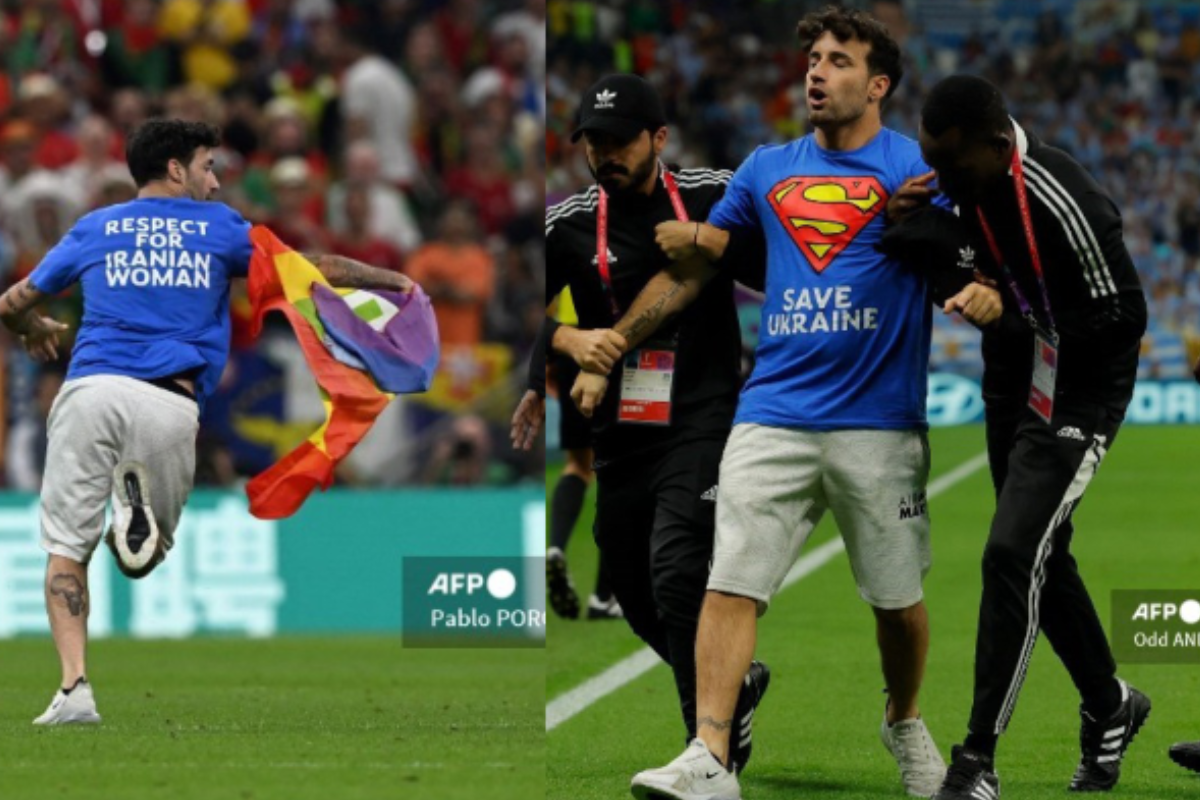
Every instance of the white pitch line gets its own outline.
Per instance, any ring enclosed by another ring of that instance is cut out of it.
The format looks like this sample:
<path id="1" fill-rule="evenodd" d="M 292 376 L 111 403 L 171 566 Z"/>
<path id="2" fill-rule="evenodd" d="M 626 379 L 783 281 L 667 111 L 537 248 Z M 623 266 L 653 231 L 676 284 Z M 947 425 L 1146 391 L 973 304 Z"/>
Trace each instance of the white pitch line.
<path id="1" fill-rule="evenodd" d="M 555 698 L 546 705 L 546 731 L 550 732 L 603 698 L 635 680 L 662 662 L 654 651 L 648 647 L 643 647 L 587 681 Z M 785 578 L 782 588 L 787 588 L 815 571 L 844 551 L 843 539 L 837 537 L 821 545 L 798 560 Z M 977 455 L 930 482 L 927 487 L 927 498 L 932 499 L 972 475 L 988 463 L 986 452 Z"/>

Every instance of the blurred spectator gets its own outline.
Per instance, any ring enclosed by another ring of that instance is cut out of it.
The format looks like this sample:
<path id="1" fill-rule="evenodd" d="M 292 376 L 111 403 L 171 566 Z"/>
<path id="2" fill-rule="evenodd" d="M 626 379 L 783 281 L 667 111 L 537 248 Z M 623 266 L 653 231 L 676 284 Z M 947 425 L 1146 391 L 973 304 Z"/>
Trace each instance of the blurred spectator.
<path id="1" fill-rule="evenodd" d="M 545 291 L 541 281 L 537 280 L 525 252 L 515 247 L 509 247 L 504 251 L 501 262 L 496 292 L 489 305 L 486 324 L 489 339 L 516 342 L 521 349 L 532 347 L 545 316 L 544 305 Z"/>
<path id="2" fill-rule="evenodd" d="M 137 192 L 136 187 L 128 176 L 110 178 L 100 185 L 93 196 L 91 208 L 96 209 L 135 199 Z"/>
<path id="3" fill-rule="evenodd" d="M 24 76 L 20 81 L 18 97 L 20 113 L 36 127 L 38 140 L 35 159 L 39 166 L 49 169 L 57 169 L 74 160 L 78 153 L 78 148 L 72 135 L 64 127 L 69 118 L 69 102 L 67 96 L 55 79 L 48 74 L 35 73 Z"/>
<path id="4" fill-rule="evenodd" d="M 73 15 L 76 5 L 58 0 L 22 0 L 8 21 L 11 41 L 1 43 L 7 45 L 0 53 L 6 54 L 8 70 L 17 75 L 41 70 L 63 77 L 74 73 L 83 54 L 82 39 L 82 21 Z"/>
<path id="5" fill-rule="evenodd" d="M 514 35 L 523 37 L 527 51 L 527 62 L 531 78 L 541 87 L 545 74 L 546 36 L 546 0 L 527 0 L 523 8 L 499 15 L 492 24 L 491 30 L 493 37 L 502 38 Z"/>
<path id="6" fill-rule="evenodd" d="M 116 87 L 133 86 L 152 93 L 162 92 L 167 88 L 171 75 L 171 53 L 160 32 L 158 22 L 158 9 L 154 0 L 125 0 L 121 21 L 106 31 L 106 46 L 102 63 L 109 84 Z"/>
<path id="7" fill-rule="evenodd" d="M 17 190 L 22 182 L 37 169 L 34 157 L 37 135 L 37 130 L 32 124 L 24 120 L 15 119 L 0 126 L 0 198 L 6 197 L 10 192 Z"/>
<path id="8" fill-rule="evenodd" d="M 478 209 L 479 220 L 487 234 L 499 233 L 515 214 L 515 205 L 513 195 L 513 177 L 505 167 L 502 145 L 494 128 L 477 124 L 467 134 L 465 163 L 450 172 L 446 180 L 446 190 L 450 195 L 469 199 Z"/>
<path id="9" fill-rule="evenodd" d="M 250 32 L 251 20 L 249 4 L 240 0 L 165 0 L 160 11 L 159 26 L 164 38 L 178 50 L 185 82 L 198 84 L 214 90 L 221 90 L 233 83 L 237 76 L 237 65 L 232 53 L 234 46 L 246 39 Z"/>
<path id="10" fill-rule="evenodd" d="M 488 43 L 486 35 L 487 24 L 483 17 L 483 5 L 481 0 L 448 0 L 434 16 L 436 27 L 442 42 L 442 47 L 454 69 L 461 74 L 468 63 L 480 63 L 486 58 Z"/>
<path id="11" fill-rule="evenodd" d="M 334 249 L 340 254 L 382 268 L 401 271 L 402 259 L 400 252 L 389 242 L 374 234 L 371 227 L 373 197 L 368 187 L 350 185 L 340 194 L 341 214 L 345 219 L 344 233 L 335 239 Z"/>
<path id="12" fill-rule="evenodd" d="M 15 270 L 12 277 L 24 277 L 67 230 L 80 210 L 56 173 L 39 167 L 34 163 L 37 131 L 31 124 L 20 119 L 6 124 L 0 131 L 0 158 L 3 162 L 3 172 L 0 176 L 0 189 L 7 185 L 0 196 L 0 215 L 15 247 Z"/>
<path id="13" fill-rule="evenodd" d="M 248 200 L 253 204 L 269 208 L 274 204 L 269 178 L 270 172 L 283 158 L 303 159 L 310 175 L 323 181 L 328 172 L 328 162 L 324 154 L 316 147 L 310 144 L 307 122 L 297 103 L 290 98 L 278 97 L 266 104 L 262 111 L 262 125 L 264 132 L 261 147 L 252 154 L 242 184 Z"/>
<path id="14" fill-rule="evenodd" d="M 32 492 L 39 491 L 44 470 L 47 448 L 47 424 L 51 408 L 65 377 L 65 370 L 58 365 L 50 364 L 38 372 L 35 382 L 33 407 L 29 414 L 19 419 L 10 429 L 7 444 L 6 463 L 6 482 L 9 487 Z"/>
<path id="15" fill-rule="evenodd" d="M 329 223 L 331 230 L 345 238 L 349 230 L 346 214 L 346 194 L 355 188 L 365 192 L 369 211 L 368 230 L 371 236 L 388 242 L 399 254 L 409 254 L 421 244 L 421 234 L 404 196 L 400 191 L 381 180 L 379 158 L 373 145 L 368 140 L 359 140 L 349 145 L 346 150 L 343 181 L 332 185 L 329 194 Z"/>
<path id="16" fill-rule="evenodd" d="M 491 460 L 492 447 L 486 423 L 480 417 L 471 415 L 458 418 L 452 424 L 450 435 L 442 438 L 436 444 L 423 472 L 421 482 L 426 484 L 456 486 L 471 486 L 483 484 L 488 476 Z"/>
<path id="17" fill-rule="evenodd" d="M 438 239 L 420 248 L 409 261 L 406 272 L 415 281 L 421 285 L 434 303 L 441 342 L 452 345 L 473 345 L 482 342 L 484 314 L 494 289 L 494 265 L 492 257 L 478 242 L 478 222 L 468 202 L 457 200 L 449 204 L 439 220 Z"/>
<path id="18" fill-rule="evenodd" d="M 126 134 L 140 126 L 149 116 L 148 101 L 145 93 L 139 89 L 128 88 L 114 92 L 111 99 L 111 117 L 115 127 L 123 139 Z"/>
<path id="19" fill-rule="evenodd" d="M 325 47 L 333 63 L 344 70 L 340 90 L 341 113 L 345 122 L 347 139 L 353 141 L 365 137 L 374 144 L 380 158 L 382 176 L 387 181 L 401 187 L 411 185 L 417 178 L 417 163 L 411 140 L 416 115 L 415 92 L 411 84 L 395 64 L 379 55 L 368 51 L 364 33 L 358 30 L 344 30 L 325 22 L 320 27 L 324 34 Z"/>
<path id="20" fill-rule="evenodd" d="M 115 159 L 112 154 L 114 147 L 114 132 L 109 122 L 103 116 L 93 115 L 86 118 L 79 126 L 78 137 L 80 155 L 75 161 L 61 170 L 60 174 L 65 188 L 72 193 L 76 207 L 90 209 L 96 207 L 102 189 L 114 183 L 123 182 L 134 188 L 133 180 L 125 161 Z"/>
<path id="21" fill-rule="evenodd" d="M 312 173 L 307 163 L 299 157 L 287 157 L 277 162 L 270 172 L 270 182 L 275 202 L 275 210 L 267 224 L 283 241 L 296 250 L 311 253 L 322 253 L 331 252 L 332 238 L 321 224 L 321 199 L 316 190 Z"/>

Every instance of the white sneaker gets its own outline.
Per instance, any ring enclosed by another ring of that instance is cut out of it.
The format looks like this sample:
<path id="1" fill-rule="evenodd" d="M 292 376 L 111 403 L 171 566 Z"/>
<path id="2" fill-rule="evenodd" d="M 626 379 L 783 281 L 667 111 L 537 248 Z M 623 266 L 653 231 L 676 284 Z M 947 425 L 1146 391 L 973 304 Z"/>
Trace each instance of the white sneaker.
<path id="1" fill-rule="evenodd" d="M 603 620 L 624 619 L 623 611 L 617 600 L 611 595 L 608 600 L 602 600 L 594 593 L 589 596 L 587 614 L 587 620 Z"/>
<path id="2" fill-rule="evenodd" d="M 885 713 L 879 733 L 885 746 L 895 759 L 900 770 L 901 778 L 908 795 L 916 797 L 929 798 L 938 792 L 942 785 L 946 772 L 946 766 L 922 718 L 903 720 L 889 726 Z"/>
<path id="3" fill-rule="evenodd" d="M 741 800 L 740 787 L 736 776 L 730 772 L 715 758 L 701 739 L 695 738 L 681 756 L 664 767 L 640 772 L 632 778 L 631 789 L 633 796 L 639 800 Z"/>
<path id="4" fill-rule="evenodd" d="M 145 467 L 140 462 L 126 461 L 117 465 L 113 473 L 113 520 L 105 540 L 113 553 L 119 568 L 127 577 L 137 579 L 148 575 L 165 557 L 165 552 L 150 501 L 150 481 Z"/>
<path id="5" fill-rule="evenodd" d="M 97 711 L 93 691 L 90 684 L 81 679 L 68 694 L 59 689 L 47 710 L 32 722 L 36 725 L 52 725 L 86 723 L 101 723 L 101 718 Z"/>

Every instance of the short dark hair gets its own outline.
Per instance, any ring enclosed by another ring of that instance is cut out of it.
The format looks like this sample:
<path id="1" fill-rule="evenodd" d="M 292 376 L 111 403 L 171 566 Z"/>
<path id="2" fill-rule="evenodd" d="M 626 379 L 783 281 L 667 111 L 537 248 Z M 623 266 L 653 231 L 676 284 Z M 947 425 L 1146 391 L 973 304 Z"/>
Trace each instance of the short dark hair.
<path id="1" fill-rule="evenodd" d="M 221 135 L 219 127 L 201 122 L 193 122 L 176 119 L 152 119 L 145 122 L 130 135 L 126 147 L 126 156 L 129 169 L 136 185 L 140 188 L 151 181 L 165 178 L 169 160 L 177 160 L 188 166 L 197 149 L 202 147 L 214 149 L 221 145 Z"/>
<path id="2" fill-rule="evenodd" d="M 829 6 L 822 10 L 810 13 L 801 19 L 796 30 L 802 51 L 807 53 L 824 33 L 829 32 L 840 42 L 856 39 L 869 45 L 868 70 L 871 76 L 883 74 L 889 78 L 889 88 L 883 99 L 890 97 L 897 87 L 903 75 L 900 48 L 884 24 L 868 13 L 857 9 L 847 9 L 836 6 Z"/>
<path id="3" fill-rule="evenodd" d="M 921 125 L 928 134 L 936 138 L 941 136 L 945 131 L 957 126 L 965 138 L 977 139 L 1008 130 L 1010 118 L 1003 95 L 995 85 L 983 78 L 971 75 L 954 75 L 940 81 L 930 90 L 921 112 Z"/>

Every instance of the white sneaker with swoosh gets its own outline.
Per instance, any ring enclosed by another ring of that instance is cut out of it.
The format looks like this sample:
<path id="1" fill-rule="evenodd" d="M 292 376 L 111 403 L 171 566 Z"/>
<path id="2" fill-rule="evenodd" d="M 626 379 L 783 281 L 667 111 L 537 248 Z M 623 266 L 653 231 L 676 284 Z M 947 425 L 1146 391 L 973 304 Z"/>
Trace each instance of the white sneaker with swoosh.
<path id="1" fill-rule="evenodd" d="M 60 689 L 56 694 L 47 710 L 32 722 L 36 725 L 52 725 L 86 723 L 100 723 L 101 718 L 97 711 L 93 692 L 90 684 L 81 679 L 67 694 Z"/>
<path id="2" fill-rule="evenodd" d="M 736 776 L 727 770 L 712 754 L 702 739 L 696 738 L 680 756 L 666 766 L 641 772 L 634 776 L 631 783 L 632 795 L 639 800 L 741 800 L 740 787 Z"/>

